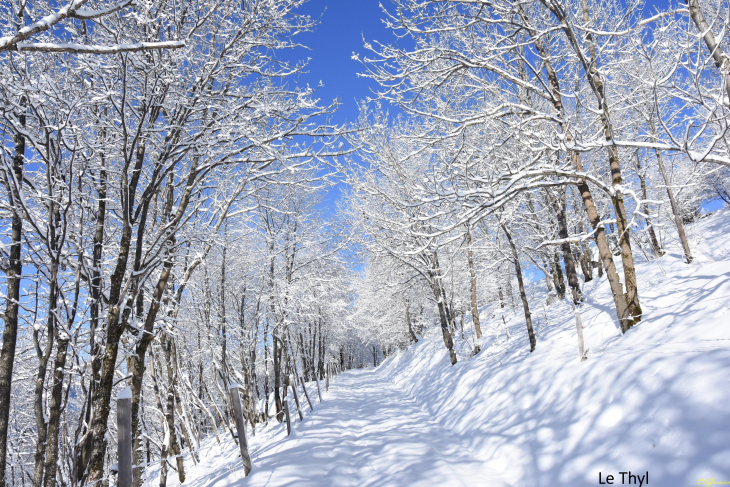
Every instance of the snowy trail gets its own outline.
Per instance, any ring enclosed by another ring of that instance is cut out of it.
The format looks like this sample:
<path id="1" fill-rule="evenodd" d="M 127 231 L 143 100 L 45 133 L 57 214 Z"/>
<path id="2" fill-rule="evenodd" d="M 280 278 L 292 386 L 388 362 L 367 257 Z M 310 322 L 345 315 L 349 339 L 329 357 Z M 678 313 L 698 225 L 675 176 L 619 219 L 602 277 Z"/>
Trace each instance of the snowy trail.
<path id="1" fill-rule="evenodd" d="M 295 421 L 291 436 L 265 442 L 252 447 L 253 471 L 245 480 L 236 465 L 241 461 L 230 455 L 224 469 L 198 479 L 195 485 L 226 486 L 390 486 L 505 486 L 509 485 L 466 447 L 461 438 L 432 420 L 427 413 L 395 385 L 387 380 L 376 370 L 361 370 L 339 375 L 313 413 L 306 411 L 304 422 Z"/>

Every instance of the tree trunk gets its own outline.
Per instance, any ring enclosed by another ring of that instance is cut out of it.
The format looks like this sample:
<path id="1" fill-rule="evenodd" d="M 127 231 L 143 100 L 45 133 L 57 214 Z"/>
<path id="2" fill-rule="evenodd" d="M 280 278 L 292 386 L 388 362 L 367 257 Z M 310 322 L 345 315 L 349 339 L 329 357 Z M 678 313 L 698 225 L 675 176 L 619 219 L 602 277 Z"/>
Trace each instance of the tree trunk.
<path id="1" fill-rule="evenodd" d="M 578 262 L 581 268 L 582 272 L 584 276 L 584 281 L 588 282 L 592 281 L 593 277 L 593 267 L 592 262 L 590 256 L 589 258 L 590 248 L 584 250 L 583 243 L 576 245 L 578 256 Z M 580 231 L 582 234 L 582 229 Z"/>
<path id="2" fill-rule="evenodd" d="M 506 236 L 511 248 L 514 260 L 515 269 L 517 277 L 520 294 L 522 300 L 528 334 L 530 345 L 530 352 L 534 351 L 536 347 L 536 338 L 533 329 L 531 318 L 531 314 L 529 310 L 529 305 L 524 286 L 520 263 L 519 262 L 519 254 L 510 234 L 502 223 L 501 226 Z"/>
<path id="3" fill-rule="evenodd" d="M 550 272 L 554 272 L 551 267 L 547 260 L 542 259 L 543 267 L 542 265 L 541 269 L 545 277 L 546 286 L 550 294 L 555 288 L 553 281 L 553 276 Z"/>
<path id="4" fill-rule="evenodd" d="M 471 307 L 472 319 L 476 334 L 476 338 L 478 339 L 482 337 L 477 299 L 477 281 L 474 267 L 472 251 L 472 239 L 470 229 L 467 229 L 466 239 L 467 237 L 467 252 L 471 286 Z"/>
<path id="5" fill-rule="evenodd" d="M 269 395 L 270 391 L 269 384 L 269 355 L 268 332 L 268 320 L 265 320 L 264 334 L 263 338 L 264 344 L 264 374 L 265 372 L 264 381 L 264 407 L 265 421 L 268 422 L 269 416 Z"/>
<path id="6" fill-rule="evenodd" d="M 141 437 L 139 425 L 139 413 L 142 383 L 146 369 L 145 365 L 146 353 L 155 336 L 154 331 L 154 326 L 161 302 L 169 280 L 174 263 L 174 255 L 169 251 L 165 258 L 162 271 L 152 294 L 152 299 L 144 323 L 144 331 L 136 347 L 136 353 L 131 357 L 132 381 L 131 379 L 132 401 L 131 412 L 132 416 L 133 462 L 137 467 L 133 471 L 133 481 L 134 487 L 141 487 L 145 469 L 142 464 Z M 171 239 L 168 248 L 172 248 L 175 241 Z"/>
<path id="7" fill-rule="evenodd" d="M 647 227 L 653 252 L 660 257 L 664 255 L 664 251 L 659 244 L 651 219 L 649 216 L 649 207 L 647 201 L 648 197 L 647 192 L 646 175 L 643 173 L 638 152 L 637 150 L 636 156 L 637 174 L 639 178 L 642 192 L 642 199 L 644 200 L 642 204 L 642 210 Z"/>
<path id="8" fill-rule="evenodd" d="M 642 314 L 638 293 L 638 287 L 632 249 L 630 243 L 630 231 L 621 188 L 623 181 L 617 147 L 613 144 L 607 147 L 614 194 L 612 200 L 616 218 L 616 223 L 619 236 L 619 243 L 624 270 L 624 278 L 626 289 L 626 302 L 631 319 L 625 322 L 629 328 L 641 320 Z M 590 76 L 601 112 L 600 116 L 603 126 L 605 140 L 609 143 L 613 142 L 614 137 L 612 125 L 610 121 L 609 107 L 607 102 L 602 79 L 598 69 L 597 58 L 597 52 L 592 36 L 589 32 L 586 36 L 591 62 L 585 74 Z M 590 21 L 587 0 L 581 0 L 583 12 L 583 21 L 587 23 Z"/>
<path id="9" fill-rule="evenodd" d="M 553 257 L 553 269 L 550 270 L 553 271 L 554 281 L 558 296 L 560 300 L 564 299 L 566 290 L 566 288 L 559 256 L 558 252 L 554 252 Z"/>
<path id="10" fill-rule="evenodd" d="M 410 305 L 407 300 L 406 303 L 406 320 L 409 333 L 410 339 L 412 343 L 417 343 L 418 339 L 416 335 L 413 330 L 411 321 L 410 312 Z"/>
<path id="11" fill-rule="evenodd" d="M 600 218 L 588 184 L 584 178 L 579 177 L 576 183 L 577 187 L 580 192 L 588 218 L 591 223 L 602 264 L 608 278 L 614 299 L 617 315 L 622 331 L 626 331 L 633 323 L 629 313 L 628 303 L 617 273 L 604 228 L 600 223 Z M 550 57 L 539 37 L 535 36 L 533 31 L 534 44 L 543 61 L 548 78 L 554 106 L 560 115 L 564 118 L 564 111 L 561 92 L 557 75 L 552 66 Z M 570 155 L 573 165 L 578 173 L 584 172 L 579 152 L 571 151 Z M 566 22 L 563 27 L 563 28 L 575 50 L 579 49 L 577 42 Z M 548 6 L 553 13 L 562 23 L 566 21 L 561 10 Z M 568 142 L 572 142 L 572 135 L 561 125 L 565 132 Z M 599 268 L 599 278 L 602 272 Z M 584 8 L 588 11 L 583 0 Z"/>
<path id="12" fill-rule="evenodd" d="M 569 242 L 563 242 L 560 246 L 562 251 L 565 268 L 568 279 L 568 283 L 571 289 L 574 304 L 578 304 L 583 300 L 576 269 L 574 263 Z M 569 237 L 567 225 L 567 220 L 565 212 L 565 189 L 562 189 L 558 198 L 551 196 L 552 201 L 557 217 L 559 238 L 565 241 Z M 559 262 L 556 262 L 556 266 L 559 266 Z"/>
<path id="13" fill-rule="evenodd" d="M 612 145 L 607 148 L 614 192 L 613 205 L 615 210 L 625 277 L 626 291 L 623 300 L 626 304 L 628 315 L 623 312 L 623 306 L 616 305 L 622 330 L 625 331 L 641 319 L 641 314 L 633 256 L 631 249 L 625 209 L 621 190 L 622 178 L 617 149 Z M 558 19 L 570 45 L 584 63 L 583 67 L 588 82 L 591 86 L 597 98 L 606 142 L 613 143 L 613 132 L 609 117 L 609 109 L 597 63 L 597 53 L 591 33 L 586 33 L 585 38 L 590 55 L 590 61 L 585 61 L 580 44 L 563 9 L 554 3 L 542 2 Z M 551 91 L 555 100 L 554 104 L 559 107 L 559 113 L 563 115 L 562 105 L 557 77 L 551 65 L 548 69 L 551 85 Z M 581 0 L 584 24 L 590 21 L 588 6 L 586 0 Z M 590 196 L 590 204 L 593 204 L 592 196 L 579 188 L 584 196 L 584 204 L 588 203 L 585 196 Z M 577 153 L 573 153 L 573 162 L 581 160 Z M 601 237 L 596 233 L 597 241 L 601 252 Z M 577 171 L 582 172 L 582 165 L 576 165 Z M 599 223 L 599 219 L 594 219 L 589 215 L 592 222 Z M 612 283 L 612 292 L 616 293 L 617 289 Z M 605 267 L 611 281 L 610 269 Z M 569 142 L 572 138 L 567 133 Z M 584 183 L 581 179 L 578 184 Z"/>
<path id="14" fill-rule="evenodd" d="M 5 179 L 8 192 L 8 201 L 12 209 L 11 236 L 8 257 L 9 264 L 7 274 L 6 308 L 2 317 L 5 322 L 2 349 L 0 356 L 0 487 L 5 487 L 7 447 L 7 439 L 9 422 L 11 387 L 14 361 L 16 349 L 18 324 L 19 295 L 22 272 L 22 214 L 20 194 L 23 178 L 26 141 L 22 133 L 16 133 L 14 138 L 15 152 L 13 159 L 13 180 Z M 18 117 L 21 126 L 26 127 L 26 113 L 21 113 Z M 21 108 L 26 105 L 26 98 L 22 97 L 20 101 Z"/>
<path id="15" fill-rule="evenodd" d="M 664 182 L 672 211 L 679 238 L 683 248 L 685 263 L 690 264 L 693 259 L 685 231 L 684 226 L 676 199 L 671 184 L 671 180 L 665 168 L 661 151 L 655 150 L 658 166 Z"/>
<path id="16" fill-rule="evenodd" d="M 436 259 L 434 257 L 434 268 L 428 270 L 434 296 L 436 300 L 439 313 L 440 321 L 444 343 L 449 352 L 451 365 L 457 364 L 457 357 L 454 349 L 452 337 L 449 331 L 449 319 L 448 312 L 444 298 L 444 294 L 441 288 L 440 282 L 441 278 Z"/>
<path id="17" fill-rule="evenodd" d="M 278 338 L 275 334 L 272 333 L 273 341 L 273 355 L 274 359 L 273 361 L 274 383 L 274 395 L 276 411 L 276 418 L 278 422 L 282 422 L 284 419 L 282 398 L 280 394 L 281 382 L 281 357 L 282 353 Z"/>
<path id="18" fill-rule="evenodd" d="M 110 411 L 110 402 L 114 379 L 113 373 L 116 368 L 116 360 L 120 339 L 123 332 L 123 326 L 116 324 L 117 315 L 120 311 L 118 307 L 113 307 L 109 314 L 110 318 L 107 330 L 107 338 L 102 360 L 102 366 L 100 378 L 93 400 L 94 405 L 93 420 L 89 432 L 91 439 L 91 448 L 87 473 L 87 484 L 101 481 L 103 477 L 103 467 L 107 444 L 106 438 L 107 422 Z"/>
<path id="19" fill-rule="evenodd" d="M 177 381 L 177 375 L 173 367 L 172 360 L 172 348 L 173 346 L 172 339 L 163 333 L 163 348 L 165 352 L 165 358 L 168 377 L 167 399 L 166 410 L 166 419 L 170 437 L 169 449 L 172 454 L 176 456 L 176 461 L 178 473 L 178 478 L 181 484 L 185 482 L 185 476 L 184 463 L 177 437 L 175 426 L 175 401 Z"/>
<path id="20" fill-rule="evenodd" d="M 47 330 L 48 342 L 45 350 L 41 353 L 39 331 L 35 329 L 33 335 L 34 343 L 39 360 L 38 371 L 35 385 L 34 408 L 37 432 L 37 436 L 33 485 L 39 486 L 43 484 L 43 476 L 47 443 L 47 422 L 45 417 L 44 402 L 45 380 L 47 372 L 47 365 L 52 352 L 55 335 L 55 313 L 49 312 L 47 318 Z M 56 277 L 58 266 L 56 260 L 51 265 L 51 274 L 49 294 L 49 310 L 56 309 L 57 294 L 56 285 L 57 281 Z"/>
<path id="21" fill-rule="evenodd" d="M 105 168 L 105 158 L 103 150 L 100 156 L 101 168 L 99 172 L 99 177 L 97 190 L 98 194 L 98 202 L 93 243 L 93 248 L 90 291 L 91 293 L 89 335 L 91 366 L 88 395 L 89 399 L 86 413 L 83 438 L 77 448 L 77 461 L 76 478 L 81 480 L 84 476 L 84 471 L 89 461 L 92 441 L 88 429 L 91 422 L 91 415 L 96 387 L 100 379 L 99 375 L 101 367 L 101 349 L 96 339 L 96 332 L 99 326 L 99 321 L 101 306 L 101 286 L 102 282 L 101 265 L 105 228 L 106 203 L 107 195 L 107 174 Z"/>
<path id="22" fill-rule="evenodd" d="M 48 422 L 47 442 L 46 453 L 44 487 L 55 487 L 56 483 L 56 475 L 58 456 L 58 441 L 61 415 L 62 411 L 64 372 L 67 356 L 67 352 L 69 341 L 67 336 L 59 337 L 54 368 L 54 382 L 52 388 L 50 410 L 50 414 Z"/>
<path id="23" fill-rule="evenodd" d="M 55 486 L 58 455 L 58 440 L 63 388 L 64 370 L 69 337 L 57 325 L 57 307 L 59 295 L 58 273 L 60 257 L 59 250 L 63 219 L 60 212 L 60 205 L 57 201 L 58 197 L 55 193 L 56 176 L 54 164 L 47 164 L 48 193 L 49 199 L 48 250 L 50 262 L 48 321 L 48 341 L 46 353 L 41 361 L 44 369 L 48 361 L 53 344 L 54 338 L 59 338 L 57 349 L 56 362 L 54 367 L 50 415 L 45 431 L 39 431 L 39 442 L 42 435 L 45 439 L 44 466 L 40 467 L 36 463 L 34 476 L 39 482 L 35 485 L 40 485 L 40 476 L 44 467 L 45 471 L 44 483 L 46 487 L 51 487 Z M 39 409 L 43 412 L 43 392 L 35 397 L 40 401 Z M 36 340 L 37 351 L 41 350 Z M 42 375 L 45 379 L 45 370 Z M 78 286 L 76 295 L 78 299 Z"/>
<path id="24" fill-rule="evenodd" d="M 588 218 L 594 231 L 595 241 L 598 248 L 602 267 L 606 271 L 606 275 L 612 292 L 617 315 L 623 333 L 629 328 L 629 324 L 631 320 L 626 299 L 606 236 L 605 228 L 600 223 L 600 217 L 592 197 L 588 184 L 584 179 L 580 179 L 577 185 L 582 197 Z M 583 172 L 583 167 L 578 153 L 573 153 L 573 162 L 576 168 L 579 172 Z M 601 274 L 601 270 L 599 267 L 599 278 Z"/>

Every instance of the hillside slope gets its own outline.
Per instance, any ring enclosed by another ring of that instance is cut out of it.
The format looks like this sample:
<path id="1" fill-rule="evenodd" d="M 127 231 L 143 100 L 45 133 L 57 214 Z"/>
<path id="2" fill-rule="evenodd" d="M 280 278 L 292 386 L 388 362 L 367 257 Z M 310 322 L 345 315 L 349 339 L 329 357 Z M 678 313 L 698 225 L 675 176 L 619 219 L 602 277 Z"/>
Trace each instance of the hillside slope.
<path id="1" fill-rule="evenodd" d="M 597 279 L 585 285 L 586 302 L 581 309 L 589 360 L 579 362 L 574 310 L 564 301 L 544 308 L 544 284 L 532 283 L 532 309 L 538 332 L 537 350 L 530 355 L 521 307 L 504 313 L 509 337 L 494 307 L 485 307 L 482 318 L 485 335 L 481 340 L 482 352 L 469 358 L 473 342 L 469 332 L 460 343 L 459 363 L 451 367 L 438 330 L 429 330 L 419 343 L 385 361 L 377 368 L 340 374 L 322 403 L 295 425 L 292 435 L 286 438 L 283 425 L 270 425 L 251 440 L 253 474 L 244 480 L 235 446 L 227 437 L 220 446 L 208 441 L 202 464 L 190 469 L 186 485 L 272 485 L 396 486 L 403 485 L 531 486 L 536 487 L 597 485 L 610 474 L 620 486 L 623 472 L 634 474 L 633 485 L 644 485 L 675 486 L 696 485 L 706 478 L 730 482 L 730 242 L 723 229 L 730 228 L 730 212 L 721 211 L 697 223 L 694 234 L 704 236 L 703 243 L 695 242 L 696 262 L 683 265 L 679 251 L 637 266 L 645 316 L 641 324 L 622 336 L 613 317 L 607 281 Z"/>
<path id="2" fill-rule="evenodd" d="M 696 485 L 701 478 L 730 481 L 730 288 L 730 244 L 726 236 L 730 214 L 723 210 L 699 222 L 694 232 L 704 240 L 695 246 L 697 258 L 691 266 L 683 263 L 678 248 L 669 245 L 670 253 L 663 258 L 637 266 L 644 316 L 642 323 L 622 336 L 609 304 L 613 302 L 605 278 L 585 285 L 586 302 L 581 311 L 589 359 L 580 363 L 573 310 L 565 301 L 544 309 L 539 302 L 533 303 L 533 315 L 539 323 L 537 350 L 530 355 L 521 308 L 507 322 L 511 337 L 497 331 L 501 319 L 498 315 L 489 322 L 487 336 L 482 338 L 482 353 L 451 367 L 437 333 L 384 364 L 379 370 L 411 395 L 443 425 L 468 440 L 470 448 L 516 485 L 544 486 L 565 485 L 595 485 L 611 473 L 621 483 L 619 472 L 649 473 L 650 485 L 673 486 Z"/>

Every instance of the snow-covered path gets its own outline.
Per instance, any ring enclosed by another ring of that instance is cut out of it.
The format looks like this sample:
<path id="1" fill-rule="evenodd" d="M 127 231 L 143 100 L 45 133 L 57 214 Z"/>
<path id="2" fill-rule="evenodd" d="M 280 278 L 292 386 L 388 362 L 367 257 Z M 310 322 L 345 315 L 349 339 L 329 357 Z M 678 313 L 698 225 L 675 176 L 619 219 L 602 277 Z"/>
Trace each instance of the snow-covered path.
<path id="1" fill-rule="evenodd" d="M 195 478 L 194 485 L 239 486 L 420 486 L 509 486 L 477 456 L 464 446 L 462 439 L 437 423 L 409 397 L 375 370 L 350 371 L 339 375 L 324 397 L 324 402 L 315 406 L 313 413 L 306 406 L 304 422 L 295 421 L 291 437 L 278 437 L 258 444 L 252 441 L 253 472 L 246 480 L 238 467 L 240 460 L 231 449 L 226 459 L 218 457 L 219 468 L 210 469 L 207 475 Z"/>

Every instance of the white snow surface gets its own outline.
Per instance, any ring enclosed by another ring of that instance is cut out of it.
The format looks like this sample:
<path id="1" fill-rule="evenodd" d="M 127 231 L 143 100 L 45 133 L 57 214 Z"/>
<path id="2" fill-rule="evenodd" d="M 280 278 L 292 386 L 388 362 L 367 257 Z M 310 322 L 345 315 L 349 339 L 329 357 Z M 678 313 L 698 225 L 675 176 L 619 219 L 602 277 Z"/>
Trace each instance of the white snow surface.
<path id="1" fill-rule="evenodd" d="M 292 436 L 286 437 L 284 425 L 270 425 L 248 436 L 254 471 L 245 479 L 237 449 L 229 435 L 221 435 L 221 446 L 208 438 L 201 449 L 202 463 L 196 467 L 186 458 L 189 486 L 524 486 L 537 487 L 598 485 L 598 476 L 615 475 L 615 484 L 621 484 L 620 471 L 649 476 L 649 486 L 674 487 L 700 484 L 702 480 L 730 481 L 730 242 L 725 233 L 730 226 L 730 212 L 723 210 L 695 224 L 694 234 L 705 238 L 694 242 L 695 263 L 684 265 L 678 246 L 670 245 L 666 257 L 637 265 L 644 321 L 622 336 L 615 321 L 606 278 L 585 284 L 586 303 L 581 307 L 588 360 L 580 363 L 573 310 L 566 301 L 543 309 L 546 291 L 543 280 L 530 285 L 532 312 L 538 331 L 537 350 L 530 355 L 521 306 L 505 313 L 511 338 L 501 328 L 502 318 L 491 305 L 482 310 L 482 353 L 468 357 L 473 343 L 469 329 L 464 341 L 458 335 L 459 362 L 451 367 L 438 329 L 432 329 L 416 345 L 388 359 L 377 368 L 345 372 L 337 377 L 312 414 L 305 406 L 305 420 L 293 424 Z M 176 485 L 177 477 L 172 474 L 167 485 Z M 312 383 L 309 397 L 317 397 Z"/>

